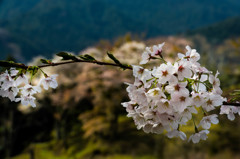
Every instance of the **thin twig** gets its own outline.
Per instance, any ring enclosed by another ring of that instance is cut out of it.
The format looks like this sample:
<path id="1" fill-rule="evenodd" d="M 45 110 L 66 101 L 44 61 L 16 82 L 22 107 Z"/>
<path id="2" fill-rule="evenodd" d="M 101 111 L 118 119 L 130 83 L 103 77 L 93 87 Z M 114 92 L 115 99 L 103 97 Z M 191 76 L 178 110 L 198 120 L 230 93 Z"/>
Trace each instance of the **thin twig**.
<path id="1" fill-rule="evenodd" d="M 26 69 L 29 67 L 21 63 L 11 63 L 7 61 L 0 61 L 0 67 L 12 67 Z"/>
<path id="2" fill-rule="evenodd" d="M 226 106 L 235 106 L 240 107 L 240 103 L 228 102 L 223 102 L 223 105 Z"/>
<path id="3" fill-rule="evenodd" d="M 132 67 L 131 66 L 127 66 L 113 63 L 103 62 L 95 60 L 93 61 L 86 60 L 82 60 L 78 59 L 79 60 L 69 61 L 61 62 L 48 64 L 37 66 L 40 68 L 52 66 L 56 66 L 61 65 L 73 63 L 82 63 L 80 62 L 85 63 L 91 63 L 101 65 L 107 65 L 111 66 L 120 67 L 125 69 L 129 69 L 132 70 Z"/>
<path id="4" fill-rule="evenodd" d="M 130 66 L 117 64 L 113 63 L 103 62 L 95 60 L 91 61 L 87 60 L 83 60 L 79 59 L 78 60 L 66 61 L 54 63 L 41 65 L 37 66 L 40 68 L 57 66 L 66 64 L 75 63 L 91 63 L 101 65 L 106 65 L 118 67 L 125 69 L 129 69 L 132 70 L 132 67 Z M 13 67 L 26 69 L 31 66 L 29 66 L 25 65 L 21 63 L 10 63 L 6 61 L 0 61 L 0 66 L 3 67 Z"/>

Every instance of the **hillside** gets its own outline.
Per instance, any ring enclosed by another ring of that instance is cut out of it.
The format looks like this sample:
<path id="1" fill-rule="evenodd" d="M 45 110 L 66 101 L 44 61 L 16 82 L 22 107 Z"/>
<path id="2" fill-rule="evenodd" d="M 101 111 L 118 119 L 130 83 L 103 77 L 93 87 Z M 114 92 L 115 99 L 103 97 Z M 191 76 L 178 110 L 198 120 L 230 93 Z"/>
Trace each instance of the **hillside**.
<path id="1" fill-rule="evenodd" d="M 49 57 L 55 52 L 65 50 L 77 52 L 89 46 L 96 44 L 99 40 L 104 39 L 112 40 L 129 32 L 139 35 L 145 35 L 146 38 L 155 37 L 161 35 L 167 35 L 179 33 L 209 25 L 210 24 L 221 21 L 229 17 L 240 15 L 240 1 L 236 0 L 229 1 L 225 0 L 218 1 L 214 0 L 210 2 L 206 0 L 202 1 L 198 0 L 196 1 L 186 0 L 182 1 L 172 0 L 166 0 L 162 1 L 154 0 L 147 1 L 141 0 L 135 1 L 131 0 L 127 1 L 115 0 L 116 1 L 106 0 L 73 0 L 69 1 L 65 0 L 21 0 L 3 0 L 0 3 L 0 27 L 8 32 L 8 38 L 3 40 L 0 35 L 0 44 L 6 48 L 1 47 L 1 53 L 4 56 L 9 53 L 15 54 L 18 49 L 18 56 L 24 60 L 28 60 L 33 57 L 40 54 Z M 14 44 L 16 49 L 9 48 L 9 44 Z"/>
<path id="2" fill-rule="evenodd" d="M 240 36 L 240 29 L 239 31 L 240 25 L 240 17 L 234 17 L 236 18 L 231 18 L 211 25 L 206 27 L 201 28 L 187 32 L 187 35 L 193 36 L 194 35 L 200 35 L 206 37 L 209 41 L 210 42 L 214 44 L 219 43 L 229 38 L 235 38 Z"/>

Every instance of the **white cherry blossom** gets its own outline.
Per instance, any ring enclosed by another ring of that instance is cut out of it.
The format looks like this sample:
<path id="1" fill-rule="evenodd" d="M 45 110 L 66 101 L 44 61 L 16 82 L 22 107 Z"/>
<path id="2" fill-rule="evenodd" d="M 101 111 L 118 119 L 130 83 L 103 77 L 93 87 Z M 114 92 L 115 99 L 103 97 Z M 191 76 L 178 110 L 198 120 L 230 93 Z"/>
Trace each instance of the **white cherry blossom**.
<path id="1" fill-rule="evenodd" d="M 158 78 L 159 83 L 164 84 L 171 79 L 173 75 L 175 72 L 175 70 L 173 66 L 169 61 L 167 64 L 164 63 L 159 66 L 161 67 L 159 67 L 154 70 L 153 70 L 152 74 L 157 78 Z"/>
<path id="2" fill-rule="evenodd" d="M 191 78 L 192 74 L 192 72 L 189 66 L 190 65 L 188 61 L 178 61 L 180 62 L 176 62 L 174 65 L 174 67 L 177 72 L 178 78 L 179 80 L 183 80 L 185 78 Z"/>
<path id="3" fill-rule="evenodd" d="M 184 110 L 181 114 L 181 122 L 179 123 L 186 125 L 186 121 L 187 122 L 192 119 L 192 114 L 196 114 L 199 112 L 194 108 L 196 107 L 186 107 L 188 108 Z"/>
<path id="4" fill-rule="evenodd" d="M 15 97 L 17 96 L 19 89 L 16 87 L 10 87 L 6 90 L 1 90 L 0 92 L 0 96 L 9 98 L 11 101 L 15 101 Z"/>
<path id="5" fill-rule="evenodd" d="M 0 75 L 0 79 L 1 83 L 0 81 L 1 87 L 1 89 L 6 90 L 14 85 L 14 81 L 10 74 L 9 74 L 7 70 L 6 69 L 5 73 L 4 73 Z"/>
<path id="6" fill-rule="evenodd" d="M 235 119 L 235 115 L 233 115 L 238 113 L 240 116 L 240 109 L 238 107 L 234 106 L 223 106 L 225 105 L 221 106 L 221 109 L 220 114 L 227 114 L 228 119 L 232 121 Z"/>
<path id="7" fill-rule="evenodd" d="M 128 117 L 131 117 L 135 115 L 136 113 L 135 108 L 137 105 L 137 104 L 132 102 L 131 100 L 130 102 L 126 102 L 122 103 L 123 107 L 125 107 L 127 112 L 128 112 Z"/>
<path id="8" fill-rule="evenodd" d="M 142 67 L 134 65 L 132 65 L 133 69 L 133 73 L 134 77 L 138 78 L 138 79 L 144 83 L 146 83 L 147 80 L 152 78 L 151 73 L 149 70 L 145 69 Z"/>
<path id="9" fill-rule="evenodd" d="M 25 86 L 21 88 L 21 93 L 23 96 L 32 95 L 38 93 L 42 92 L 41 91 L 41 87 L 39 86 L 33 86 L 29 84 L 25 85 Z"/>
<path id="10" fill-rule="evenodd" d="M 192 62 L 196 62 L 200 59 L 200 55 L 199 54 L 196 50 L 197 49 L 191 49 L 191 47 L 190 46 L 186 46 L 186 50 L 187 49 L 186 55 L 182 54 L 183 53 L 178 53 L 178 58 L 183 59 L 184 59 L 188 60 Z"/>
<path id="11" fill-rule="evenodd" d="M 146 133 L 148 133 L 152 132 L 153 126 L 152 124 L 148 123 L 145 125 L 144 124 L 143 131 Z"/>
<path id="12" fill-rule="evenodd" d="M 191 139 L 193 143 L 197 143 L 201 140 L 206 140 L 207 138 L 207 134 L 210 132 L 207 130 L 203 130 L 190 136 L 188 141 L 191 141 Z"/>
<path id="13" fill-rule="evenodd" d="M 27 76 L 24 74 L 20 75 L 19 75 L 15 81 L 17 86 L 18 86 L 22 84 L 28 84 L 29 82 Z"/>
<path id="14" fill-rule="evenodd" d="M 148 102 L 153 101 L 153 103 L 155 106 L 157 102 L 158 103 L 162 98 L 166 98 L 166 96 L 162 90 L 159 90 L 161 89 L 157 87 L 157 88 L 150 89 L 146 94 L 148 101 Z"/>
<path id="15" fill-rule="evenodd" d="M 156 106 L 157 111 L 161 114 L 163 113 L 172 114 L 173 112 L 173 108 L 171 104 L 170 106 L 170 101 L 166 99 L 162 98 L 164 99 L 159 99 L 161 100 L 157 101 Z"/>
<path id="16" fill-rule="evenodd" d="M 59 75 L 55 74 L 48 77 L 44 78 L 40 81 L 40 84 L 42 84 L 44 89 L 47 90 L 48 90 L 49 86 L 50 87 L 55 89 L 58 85 L 57 80 L 56 82 L 56 77 Z"/>
<path id="17" fill-rule="evenodd" d="M 16 78 L 14 82 L 15 82 L 16 86 L 19 86 L 21 84 L 28 84 L 28 79 L 26 75 L 22 73 L 20 74 L 19 75 L 19 70 L 17 70 L 14 68 L 10 68 L 10 74 L 9 74 L 12 78 Z"/>
<path id="18" fill-rule="evenodd" d="M 214 87 L 219 87 L 220 85 L 220 81 L 217 77 L 219 74 L 218 70 L 215 75 L 216 76 L 210 75 L 209 77 L 209 81 L 213 86 Z"/>
<path id="19" fill-rule="evenodd" d="M 135 116 L 133 116 L 133 119 L 136 125 L 137 125 L 137 129 L 140 129 L 144 127 L 147 123 L 147 122 L 144 117 L 140 114 L 135 114 Z"/>
<path id="20" fill-rule="evenodd" d="M 193 105 L 197 106 L 195 107 L 199 107 L 205 102 L 204 98 L 204 95 L 200 94 L 202 93 L 197 93 L 193 92 L 191 93 L 192 95 Z"/>
<path id="21" fill-rule="evenodd" d="M 31 107 L 36 107 L 35 100 L 36 98 L 30 95 L 26 95 L 28 96 L 21 96 L 21 98 L 16 99 L 19 100 L 20 100 L 22 105 L 28 106 L 29 105 L 33 106 Z"/>
<path id="22" fill-rule="evenodd" d="M 141 65 L 145 64 L 149 62 L 152 56 L 152 55 L 151 51 L 149 47 L 146 47 L 146 50 L 143 52 L 142 57 L 142 61 L 140 62 L 140 66 Z"/>
<path id="23" fill-rule="evenodd" d="M 172 97 L 170 101 L 170 104 L 173 105 L 173 109 L 178 112 L 181 113 L 187 108 L 187 107 L 192 105 L 192 100 L 189 96 L 189 93 L 185 92 L 180 92 L 182 93 L 176 92 L 174 92 L 171 97 Z"/>
<path id="24" fill-rule="evenodd" d="M 151 129 L 152 133 L 160 134 L 163 133 L 164 129 L 164 126 L 160 124 L 155 124 L 154 126 L 153 124 L 152 131 Z"/>
<path id="25" fill-rule="evenodd" d="M 151 58 L 153 58 L 155 56 L 160 56 L 161 58 L 162 48 L 163 47 L 165 43 L 161 43 L 163 44 L 155 45 L 151 48 L 150 47 L 146 47 L 146 48 L 142 55 L 142 59 L 140 63 L 141 64 L 145 64 L 151 60 Z"/>
<path id="26" fill-rule="evenodd" d="M 204 129 L 209 129 L 211 126 L 211 124 L 218 124 L 219 122 L 218 118 L 216 117 L 219 117 L 215 114 L 214 114 L 207 116 L 203 117 L 198 126 L 199 128 L 200 126 Z"/>
<path id="27" fill-rule="evenodd" d="M 205 101 L 202 105 L 202 108 L 208 112 L 215 109 L 215 107 L 222 105 L 224 100 L 220 95 L 211 93 L 207 95 L 205 93 Z"/>
<path id="28" fill-rule="evenodd" d="M 163 44 L 155 45 L 153 46 L 153 50 L 151 54 L 153 56 L 161 55 L 162 51 L 162 47 L 163 47 L 165 43 L 161 43 Z"/>
<path id="29" fill-rule="evenodd" d="M 171 131 L 166 134 L 167 136 L 167 137 L 171 138 L 175 137 L 179 137 L 183 140 L 187 140 L 185 139 L 187 138 L 185 133 L 181 131 L 179 131 L 175 129 Z"/>
<path id="30" fill-rule="evenodd" d="M 178 92 L 179 94 L 183 94 L 181 93 L 185 94 L 189 94 L 189 91 L 186 87 L 188 83 L 186 82 L 177 82 L 175 83 L 169 84 L 169 85 L 165 87 L 166 91 L 171 94 L 175 92 Z"/>

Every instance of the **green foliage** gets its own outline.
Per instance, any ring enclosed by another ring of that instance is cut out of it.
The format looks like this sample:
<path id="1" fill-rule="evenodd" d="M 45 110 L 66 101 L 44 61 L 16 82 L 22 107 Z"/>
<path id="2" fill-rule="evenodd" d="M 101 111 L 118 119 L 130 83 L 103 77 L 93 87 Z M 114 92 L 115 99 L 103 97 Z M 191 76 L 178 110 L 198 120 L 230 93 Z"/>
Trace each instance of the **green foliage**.
<path id="1" fill-rule="evenodd" d="M 46 141 L 50 139 L 50 132 L 53 126 L 52 117 L 50 113 L 51 107 L 49 107 L 50 103 L 48 101 L 48 106 L 44 106 L 39 108 L 35 110 L 30 113 L 24 113 L 20 112 L 18 108 L 18 104 L 10 101 L 5 98 L 0 98 L 0 127 L 0 158 L 7 158 L 11 156 L 14 156 L 20 153 L 33 142 Z"/>
<path id="2" fill-rule="evenodd" d="M 221 43 L 225 40 L 229 38 L 235 38 L 240 36 L 240 30 L 237 28 L 240 28 L 240 17 L 234 17 L 236 18 L 231 18 L 218 23 L 216 23 L 206 27 L 195 29 L 197 30 L 190 31 L 186 34 L 191 36 L 196 35 L 200 35 L 205 37 L 210 42 L 213 44 L 217 44 Z"/>
<path id="3" fill-rule="evenodd" d="M 96 59 L 90 55 L 86 54 L 82 55 L 77 56 L 84 60 L 92 61 L 96 61 Z"/>
<path id="4" fill-rule="evenodd" d="M 44 59 L 40 59 L 40 61 L 44 64 L 52 64 L 52 61 L 50 60 Z"/>
<path id="5" fill-rule="evenodd" d="M 131 65 L 123 64 L 111 53 L 109 52 L 107 52 L 108 57 L 112 60 L 115 62 L 113 63 L 116 63 L 118 65 L 124 70 L 127 68 L 125 67 L 131 68 L 132 66 Z"/>
<path id="6" fill-rule="evenodd" d="M 11 68 L 12 67 L 17 67 L 17 69 L 20 65 L 20 67 L 23 66 L 24 68 L 24 64 L 18 63 L 13 62 L 15 61 L 8 61 L 0 60 L 0 63 L 1 67 Z"/>
<path id="7" fill-rule="evenodd" d="M 234 90 L 234 92 L 230 94 L 232 98 L 231 97 L 231 102 L 233 102 L 240 101 L 240 90 Z"/>
<path id="8" fill-rule="evenodd" d="M 74 55 L 70 53 L 66 52 L 60 52 L 56 54 L 57 56 L 62 57 L 62 60 L 71 60 L 75 61 L 79 59 Z"/>
<path id="9" fill-rule="evenodd" d="M 108 57 L 113 60 L 116 64 L 121 65 L 122 65 L 120 62 L 112 53 L 108 52 L 107 53 Z"/>
<path id="10" fill-rule="evenodd" d="M 29 66 L 27 70 L 27 71 L 33 76 L 38 72 L 39 68 L 38 66 Z"/>

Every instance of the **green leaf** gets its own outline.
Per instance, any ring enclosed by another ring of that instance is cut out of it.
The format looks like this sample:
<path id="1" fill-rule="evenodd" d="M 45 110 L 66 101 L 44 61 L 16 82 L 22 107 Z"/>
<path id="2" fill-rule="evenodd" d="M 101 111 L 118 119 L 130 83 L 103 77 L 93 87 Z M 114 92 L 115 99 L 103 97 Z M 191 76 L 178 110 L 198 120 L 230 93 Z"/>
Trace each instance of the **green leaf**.
<path id="1" fill-rule="evenodd" d="M 16 63 L 13 61 L 8 61 L 0 60 L 0 66 L 3 67 L 12 67 L 21 68 L 19 67 L 23 68 L 27 67 L 23 64 L 21 63 Z"/>
<path id="2" fill-rule="evenodd" d="M 40 59 L 40 61 L 44 64 L 52 64 L 52 61 L 50 60 L 44 59 Z"/>
<path id="3" fill-rule="evenodd" d="M 23 71 L 26 71 L 23 69 L 18 69 L 19 71 L 15 77 L 14 78 L 15 81 L 19 76 L 23 74 Z"/>
<path id="4" fill-rule="evenodd" d="M 27 70 L 31 75 L 32 76 L 33 76 L 38 72 L 39 68 L 38 66 L 30 66 L 30 68 L 29 66 Z"/>
<path id="5" fill-rule="evenodd" d="M 86 54 L 82 55 L 77 56 L 84 60 L 92 61 L 96 61 L 96 59 L 90 55 Z"/>
<path id="6" fill-rule="evenodd" d="M 113 60 L 116 64 L 121 65 L 122 65 L 118 59 L 112 54 L 109 52 L 107 52 L 108 57 Z"/>
<path id="7" fill-rule="evenodd" d="M 64 52 L 60 52 L 56 54 L 57 56 L 62 57 L 62 60 L 74 60 L 75 61 L 79 59 L 74 55 L 70 53 Z"/>
<path id="8" fill-rule="evenodd" d="M 240 90 L 234 90 L 234 93 L 231 93 L 229 94 L 234 96 L 235 95 L 240 95 Z"/>
<path id="9" fill-rule="evenodd" d="M 230 93 L 230 94 L 232 97 L 230 101 L 233 102 L 240 101 L 240 90 L 234 90 L 234 93 Z"/>

